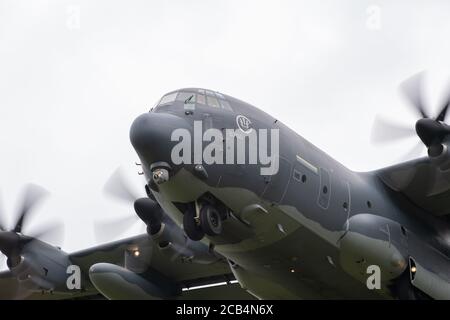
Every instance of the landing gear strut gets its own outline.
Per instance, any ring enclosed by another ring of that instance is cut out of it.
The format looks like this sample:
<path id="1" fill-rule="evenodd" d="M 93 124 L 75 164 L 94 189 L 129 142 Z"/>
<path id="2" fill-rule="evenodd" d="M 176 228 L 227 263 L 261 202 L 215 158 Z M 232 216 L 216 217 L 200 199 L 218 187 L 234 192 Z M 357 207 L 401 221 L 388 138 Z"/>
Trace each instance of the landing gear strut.
<path id="1" fill-rule="evenodd" d="M 193 207 L 189 207 L 185 212 L 183 218 L 183 227 L 186 234 L 190 239 L 194 241 L 198 241 L 202 239 L 204 237 L 205 233 L 199 225 L 196 220 L 196 213 L 194 208 Z"/>
<path id="2" fill-rule="evenodd" d="M 213 206 L 209 204 L 202 204 L 199 213 L 199 217 L 196 216 L 196 211 L 194 207 L 189 207 L 185 212 L 183 218 L 183 225 L 187 236 L 192 240 L 197 241 L 202 239 L 205 234 L 209 236 L 219 236 L 222 232 L 222 218 L 218 210 Z"/>

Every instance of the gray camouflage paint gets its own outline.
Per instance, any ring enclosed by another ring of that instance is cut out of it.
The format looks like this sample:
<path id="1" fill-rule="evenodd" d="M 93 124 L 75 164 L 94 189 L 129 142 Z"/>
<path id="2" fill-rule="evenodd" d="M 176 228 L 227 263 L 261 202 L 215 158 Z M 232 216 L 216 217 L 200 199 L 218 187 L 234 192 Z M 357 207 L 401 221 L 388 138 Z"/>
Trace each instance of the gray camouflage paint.
<path id="1" fill-rule="evenodd" d="M 391 285 L 409 271 L 408 264 L 413 260 L 417 271 L 411 283 L 434 299 L 450 299 L 449 249 L 450 232 L 446 218 L 450 196 L 447 174 L 427 157 L 370 173 L 356 173 L 344 167 L 275 119 L 252 106 L 229 96 L 225 96 L 234 111 L 197 105 L 191 114 L 186 114 L 183 101 L 157 107 L 154 111 L 140 116 L 132 125 L 130 138 L 140 158 L 147 181 L 151 184 L 153 163 L 166 162 L 171 166 L 169 181 L 159 185 L 152 195 L 167 213 L 162 230 L 151 238 L 147 234 L 69 254 L 36 239 L 23 248 L 24 263 L 0 278 L 13 291 L 23 286 L 30 286 L 36 293 L 43 290 L 54 292 L 50 297 L 71 297 L 95 294 L 97 290 L 112 299 L 138 299 L 183 298 L 180 288 L 217 279 L 229 279 L 231 272 L 243 288 L 256 298 L 271 299 L 361 298 L 365 299 L 394 298 Z M 202 120 L 206 128 L 236 128 L 237 115 L 243 115 L 251 120 L 253 129 L 280 129 L 280 168 L 276 175 L 269 177 L 260 176 L 259 165 L 204 165 L 207 175 L 199 175 L 192 165 L 173 165 L 170 155 L 174 143 L 169 140 L 172 130 L 179 128 L 192 129 L 193 120 Z M 234 213 L 224 221 L 224 230 L 220 236 L 203 238 L 199 243 L 185 238 L 182 229 L 183 214 L 177 204 L 194 202 L 206 193 L 213 195 Z M 65 288 L 66 268 L 71 263 L 82 268 L 82 291 L 70 292 Z M 372 263 L 381 267 L 381 290 L 370 290 L 366 287 L 367 267 Z M 138 247 L 142 253 L 138 258 L 131 256 L 129 250 Z M 169 241 L 171 245 L 159 249 L 159 244 Z M 193 93 L 199 89 L 182 89 Z M 242 293 L 231 289 L 231 295 Z M 10 281 L 10 274 L 17 279 Z"/>
<path id="2" fill-rule="evenodd" d="M 393 294 L 389 287 L 402 272 L 409 272 L 407 266 L 410 255 L 425 270 L 441 281 L 440 290 L 417 286 L 432 297 L 439 291 L 437 298 L 450 298 L 441 292 L 448 292 L 449 277 L 448 246 L 437 240 L 442 229 L 448 230 L 447 224 L 417 206 L 381 179 L 383 172 L 356 173 L 346 168 L 271 116 L 248 104 L 232 97 L 225 96 L 233 111 L 196 104 L 192 114 L 186 114 L 183 100 L 160 106 L 136 119 L 130 130 L 131 141 L 140 158 L 147 181 L 152 184 L 151 164 L 164 161 L 171 166 L 170 180 L 158 186 L 158 192 L 152 191 L 154 196 L 168 215 L 181 227 L 183 214 L 174 203 L 192 203 L 207 192 L 213 195 L 233 211 L 235 218 L 225 219 L 223 235 L 205 238 L 201 241 L 214 244 L 215 251 L 229 260 L 232 265 L 231 270 L 244 288 L 259 298 L 392 298 Z M 253 129 L 280 129 L 280 171 L 269 179 L 260 175 L 258 165 L 203 165 L 209 178 L 205 179 L 194 173 L 194 164 L 174 165 L 171 161 L 171 150 L 176 143 L 170 140 L 173 129 L 186 128 L 192 132 L 193 120 L 200 120 L 217 129 L 237 128 L 235 119 L 239 114 L 251 119 Z M 365 282 L 368 276 L 365 271 L 370 264 L 380 265 L 382 273 L 382 290 L 368 290 Z M 199 89 L 182 89 L 181 91 L 196 93 Z M 297 179 L 305 174 L 307 180 Z"/>

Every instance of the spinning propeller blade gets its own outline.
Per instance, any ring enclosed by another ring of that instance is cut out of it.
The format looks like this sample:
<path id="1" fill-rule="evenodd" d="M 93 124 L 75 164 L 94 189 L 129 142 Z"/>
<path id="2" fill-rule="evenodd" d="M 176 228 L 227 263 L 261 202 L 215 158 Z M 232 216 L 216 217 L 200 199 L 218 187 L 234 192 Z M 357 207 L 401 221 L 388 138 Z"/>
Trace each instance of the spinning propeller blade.
<path id="1" fill-rule="evenodd" d="M 409 157 L 420 155 L 423 144 L 428 150 L 430 156 L 434 156 L 441 148 L 438 148 L 442 142 L 450 133 L 450 127 L 444 123 L 448 110 L 450 102 L 450 92 L 448 92 L 443 103 L 435 117 L 430 116 L 425 105 L 423 94 L 424 73 L 421 72 L 404 81 L 400 86 L 401 91 L 410 103 L 416 114 L 420 116 L 415 125 L 415 133 L 423 142 L 422 146 L 417 146 L 405 155 Z M 371 140 L 374 143 L 386 143 L 414 136 L 414 132 L 413 128 L 398 124 L 386 119 L 381 118 L 377 116 L 372 129 Z"/>

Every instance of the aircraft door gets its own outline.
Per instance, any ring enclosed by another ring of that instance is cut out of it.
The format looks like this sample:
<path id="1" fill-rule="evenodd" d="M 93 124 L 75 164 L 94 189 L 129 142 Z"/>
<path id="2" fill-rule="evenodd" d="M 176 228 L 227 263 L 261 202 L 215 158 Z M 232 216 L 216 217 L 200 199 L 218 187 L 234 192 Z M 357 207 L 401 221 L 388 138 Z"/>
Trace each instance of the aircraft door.
<path id="1" fill-rule="evenodd" d="M 319 168 L 319 174 L 320 182 L 319 193 L 317 201 L 319 206 L 324 209 L 328 209 L 330 201 L 331 189 L 331 179 L 330 172 L 327 170 L 323 168 Z"/>
<path id="2" fill-rule="evenodd" d="M 291 174 L 291 163 L 287 160 L 279 156 L 279 170 L 277 174 L 270 176 L 266 176 L 268 183 L 262 195 L 263 198 L 277 203 L 281 201 L 285 193 Z"/>

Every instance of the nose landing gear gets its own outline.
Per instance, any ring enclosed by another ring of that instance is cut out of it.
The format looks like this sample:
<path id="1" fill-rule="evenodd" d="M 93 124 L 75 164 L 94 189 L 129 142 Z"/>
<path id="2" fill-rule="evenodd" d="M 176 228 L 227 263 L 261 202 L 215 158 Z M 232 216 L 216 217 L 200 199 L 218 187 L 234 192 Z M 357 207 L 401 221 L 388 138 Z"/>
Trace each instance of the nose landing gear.
<path id="1" fill-rule="evenodd" d="M 186 234 L 190 239 L 194 241 L 198 241 L 202 239 L 204 237 L 205 233 L 200 226 L 198 222 L 198 218 L 196 216 L 196 210 L 192 206 L 188 206 L 190 207 L 185 211 L 183 218 L 183 227 Z"/>
<path id="2" fill-rule="evenodd" d="M 190 206 L 185 212 L 183 218 L 183 225 L 187 236 L 192 240 L 197 241 L 202 239 L 206 235 L 213 237 L 221 234 L 223 229 L 222 224 L 222 217 L 219 211 L 214 206 L 210 204 L 205 203 L 200 206 L 200 210 L 197 205 L 195 206 Z"/>

